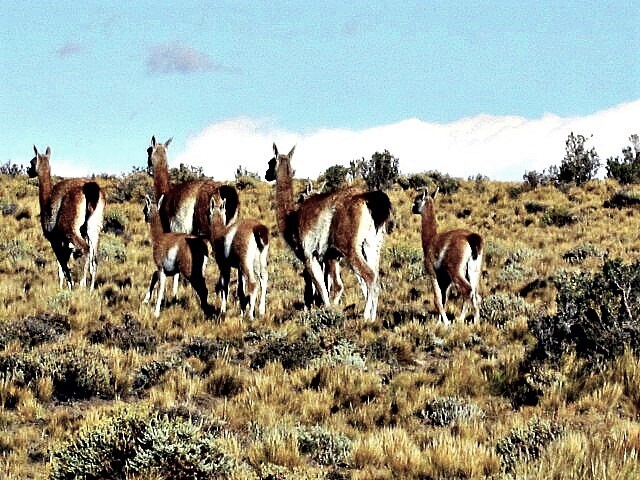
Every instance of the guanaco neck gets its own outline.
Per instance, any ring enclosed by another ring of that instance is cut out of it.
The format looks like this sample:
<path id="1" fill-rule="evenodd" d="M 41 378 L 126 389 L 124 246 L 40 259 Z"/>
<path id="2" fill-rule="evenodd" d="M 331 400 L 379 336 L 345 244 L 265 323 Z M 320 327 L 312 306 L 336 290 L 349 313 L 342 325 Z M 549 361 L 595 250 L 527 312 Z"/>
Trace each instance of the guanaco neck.
<path id="1" fill-rule="evenodd" d="M 282 160 L 280 165 L 278 167 L 276 187 L 276 193 L 277 217 L 278 227 L 280 232 L 285 232 L 287 228 L 287 220 L 290 214 L 294 209 L 294 198 L 292 182 L 293 182 L 291 167 L 288 159 L 286 160 Z"/>
<path id="2" fill-rule="evenodd" d="M 435 210 L 433 202 L 426 202 L 423 208 L 421 217 L 422 219 L 422 237 L 423 249 L 426 250 L 430 246 L 434 239 L 437 234 L 437 223 L 435 214 Z"/>
<path id="3" fill-rule="evenodd" d="M 210 229 L 211 241 L 214 242 L 219 240 L 224 237 L 227 231 L 227 227 L 225 223 L 226 214 L 221 216 L 217 212 L 211 216 Z"/>
<path id="4" fill-rule="evenodd" d="M 157 149 L 153 153 L 153 169 L 154 191 L 156 200 L 160 198 L 160 196 L 165 195 L 169 192 L 170 188 L 168 162 L 167 163 L 166 151 L 163 149 Z"/>
<path id="5" fill-rule="evenodd" d="M 50 211 L 50 206 L 52 186 L 51 181 L 50 166 L 47 159 L 39 159 L 38 170 L 39 200 L 41 216 L 41 219 L 44 223 L 48 211 Z"/>
<path id="6" fill-rule="evenodd" d="M 151 235 L 153 242 L 154 249 L 158 243 L 164 232 L 162 224 L 159 213 L 154 207 L 150 219 L 150 225 Z"/>

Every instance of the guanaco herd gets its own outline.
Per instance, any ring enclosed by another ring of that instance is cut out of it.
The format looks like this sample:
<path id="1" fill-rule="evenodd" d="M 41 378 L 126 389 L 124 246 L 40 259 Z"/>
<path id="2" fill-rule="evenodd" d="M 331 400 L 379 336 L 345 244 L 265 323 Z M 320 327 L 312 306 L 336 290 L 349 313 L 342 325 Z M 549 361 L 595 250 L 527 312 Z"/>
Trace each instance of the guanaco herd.
<path id="1" fill-rule="evenodd" d="M 148 151 L 148 165 L 153 171 L 154 199 L 145 196 L 143 210 L 145 221 L 149 223 L 155 267 L 143 303 L 149 302 L 157 290 L 154 314 L 159 317 L 167 277 L 174 277 L 173 296 L 177 295 L 179 275 L 185 276 L 197 294 L 205 317 L 213 316 L 214 308 L 209 303 L 205 273 L 211 246 L 220 272 L 215 289 L 221 298 L 220 313 L 226 313 L 232 267 L 238 270 L 237 293 L 241 314 L 252 320 L 259 294 L 258 316 L 266 312 L 267 272 L 270 232 L 267 226 L 255 219 L 238 219 L 239 197 L 234 187 L 205 179 L 193 180 L 175 184 L 170 184 L 167 151 L 172 139 L 160 144 L 153 136 Z M 379 267 L 381 249 L 392 219 L 392 205 L 386 193 L 350 186 L 331 192 L 314 191 L 312 184 L 294 202 L 292 158 L 296 147 L 287 154 L 280 153 L 275 145 L 264 179 L 275 182 L 275 199 L 278 230 L 294 254 L 303 264 L 304 306 L 339 304 L 344 288 L 340 273 L 340 262 L 344 258 L 354 273 L 365 300 L 363 316 L 366 321 L 375 321 L 380 290 Z M 52 185 L 50 170 L 51 148 L 41 155 L 34 145 L 35 155 L 28 170 L 29 177 L 38 177 L 41 226 L 45 237 L 50 243 L 58 262 L 60 287 L 74 285 L 69 265 L 70 256 L 85 258 L 81 287 L 95 287 L 98 246 L 106 202 L 104 192 L 96 182 L 88 179 L 66 179 Z M 452 284 L 464 300 L 458 320 L 465 320 L 470 303 L 474 311 L 474 322 L 478 322 L 480 297 L 478 291 L 483 255 L 483 239 L 479 234 L 463 229 L 438 232 L 435 210 L 436 190 L 431 194 L 424 188 L 414 199 L 412 213 L 421 215 L 424 267 L 433 287 L 435 303 L 441 322 L 450 323 L 444 310 Z"/>

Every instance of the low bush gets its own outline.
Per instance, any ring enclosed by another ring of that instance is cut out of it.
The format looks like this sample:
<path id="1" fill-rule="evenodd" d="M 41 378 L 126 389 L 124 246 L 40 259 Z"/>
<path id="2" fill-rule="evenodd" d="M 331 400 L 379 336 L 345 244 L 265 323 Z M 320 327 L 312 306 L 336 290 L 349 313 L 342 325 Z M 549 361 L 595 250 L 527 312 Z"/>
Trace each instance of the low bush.
<path id="1" fill-rule="evenodd" d="M 133 385 L 134 390 L 144 390 L 152 387 L 158 384 L 161 380 L 165 373 L 177 366 L 177 362 L 172 359 L 163 360 L 163 361 L 155 360 L 145 364 L 144 364 L 134 373 L 132 387 Z"/>
<path id="2" fill-rule="evenodd" d="M 111 234 L 101 235 L 98 251 L 98 259 L 100 262 L 105 261 L 113 261 L 123 263 L 127 260 L 127 250 L 125 245 L 122 240 Z"/>
<path id="3" fill-rule="evenodd" d="M 623 353 L 627 346 L 637 353 L 640 349 L 640 266 L 640 261 L 630 264 L 625 264 L 620 260 L 606 260 L 601 271 L 593 275 L 588 272 L 559 272 L 554 279 L 558 292 L 556 297 L 557 311 L 554 315 L 541 316 L 532 325 L 532 332 L 539 342 L 532 353 L 534 358 L 557 362 L 566 351 L 573 351 L 586 362 L 587 367 L 593 368 Z"/>
<path id="4" fill-rule="evenodd" d="M 513 472 L 519 462 L 532 461 L 538 459 L 546 447 L 562 433 L 563 428 L 555 422 L 544 420 L 535 417 L 530 420 L 526 426 L 513 429 L 507 436 L 499 441 L 496 446 L 496 451 L 502 460 L 503 469 L 507 472 Z"/>
<path id="5" fill-rule="evenodd" d="M 215 435 L 204 431 L 189 421 L 181 418 L 169 418 L 153 412 L 136 411 L 132 409 L 119 412 L 113 416 L 82 430 L 75 439 L 52 453 L 51 480 L 92 479 L 111 479 L 146 478 L 188 480 L 226 478 L 233 472 L 235 464 L 232 458 L 221 450 L 217 443 Z"/>
<path id="6" fill-rule="evenodd" d="M 297 435 L 298 447 L 301 454 L 308 455 L 316 462 L 321 465 L 328 466 L 343 466 L 347 465 L 353 446 L 353 441 L 346 436 L 332 432 L 322 426 L 317 425 L 310 427 L 302 426 L 297 428 Z"/>
<path id="7" fill-rule="evenodd" d="M 286 370 L 292 370 L 305 367 L 314 359 L 321 356 L 324 350 L 319 339 L 314 335 L 306 333 L 299 338 L 292 341 L 286 338 L 278 337 L 273 338 L 269 337 L 252 357 L 251 364 L 251 369 L 258 369 L 263 368 L 269 362 L 279 361 Z M 316 308 L 313 312 L 322 311 Z"/>
<path id="8" fill-rule="evenodd" d="M 604 252 L 596 246 L 590 243 L 584 243 L 579 245 L 578 245 L 564 253 L 562 256 L 563 260 L 571 264 L 577 264 L 581 263 L 589 257 L 603 257 Z"/>
<path id="9" fill-rule="evenodd" d="M 631 191 L 625 190 L 621 190 L 614 193 L 610 199 L 605 201 L 603 205 L 606 208 L 618 208 L 618 209 L 636 206 L 640 205 L 640 194 Z"/>
<path id="10" fill-rule="evenodd" d="M 456 422 L 485 417 L 484 411 L 474 403 L 459 398 L 451 397 L 442 397 L 427 401 L 425 405 L 421 410 L 417 412 L 417 416 L 423 420 L 426 424 L 439 427 L 449 426 Z"/>
<path id="11" fill-rule="evenodd" d="M 540 224 L 547 226 L 553 226 L 562 227 L 575 224 L 578 220 L 578 216 L 567 209 L 563 207 L 553 207 L 544 212 L 544 213 L 540 219 Z"/>
<path id="12" fill-rule="evenodd" d="M 509 321 L 519 316 L 523 316 L 527 318 L 531 318 L 535 312 L 535 307 L 521 297 L 516 295 L 499 292 L 498 293 L 490 295 L 482 299 L 480 311 L 481 318 L 497 326 L 502 326 Z"/>
<path id="13" fill-rule="evenodd" d="M 87 399 L 92 397 L 113 398 L 115 391 L 110 367 L 105 357 L 97 348 L 90 346 L 63 345 L 46 352 L 40 357 L 46 374 L 52 378 L 53 384 L 53 397 L 59 400 Z"/>
<path id="14" fill-rule="evenodd" d="M 17 320 L 0 324 L 0 349 L 6 348 L 9 343 L 13 341 L 19 342 L 23 347 L 30 348 L 48 342 L 58 340 L 64 335 L 68 333 L 71 329 L 67 316 L 55 313 L 44 313 L 37 315 L 29 316 L 22 320 Z"/>
<path id="15" fill-rule="evenodd" d="M 147 329 L 142 328 L 141 324 L 131 314 L 124 314 L 123 325 L 115 325 L 108 322 L 99 330 L 91 332 L 88 336 L 90 343 L 101 343 L 108 346 L 115 346 L 123 350 L 135 349 L 145 353 L 154 353 L 158 342 L 158 338 L 154 333 Z"/>

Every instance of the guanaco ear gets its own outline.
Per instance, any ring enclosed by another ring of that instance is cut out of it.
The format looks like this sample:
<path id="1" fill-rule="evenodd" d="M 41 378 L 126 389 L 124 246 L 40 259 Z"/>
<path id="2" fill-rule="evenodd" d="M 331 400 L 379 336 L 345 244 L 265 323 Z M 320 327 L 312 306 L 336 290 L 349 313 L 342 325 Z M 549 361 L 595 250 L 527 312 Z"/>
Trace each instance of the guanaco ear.
<path id="1" fill-rule="evenodd" d="M 155 136 L 152 136 L 151 141 L 151 146 L 154 147 L 156 146 L 156 141 Z"/>
<path id="2" fill-rule="evenodd" d="M 33 146 L 34 152 L 37 158 L 38 154 L 37 147 L 34 145 Z"/>
<path id="3" fill-rule="evenodd" d="M 278 155 L 278 150 L 276 145 L 274 141 L 273 146 L 274 155 L 277 157 Z"/>
<path id="4" fill-rule="evenodd" d="M 51 150 L 49 146 L 47 146 L 47 148 L 45 152 L 45 156 L 48 157 L 50 157 L 51 153 Z"/>
<path id="5" fill-rule="evenodd" d="M 158 198 L 157 206 L 158 210 L 160 210 L 162 203 L 164 199 L 164 195 L 165 194 L 161 195 L 159 199 Z"/>
<path id="6" fill-rule="evenodd" d="M 289 158 L 291 158 L 295 150 L 295 147 L 297 146 L 294 145 L 288 155 Z"/>
<path id="7" fill-rule="evenodd" d="M 311 179 L 308 179 L 307 185 L 305 191 L 307 195 L 310 195 L 312 193 L 313 189 L 313 181 L 312 183 Z"/>
<path id="8" fill-rule="evenodd" d="M 164 144 L 165 148 L 167 148 L 169 146 L 173 139 L 173 137 L 170 137 Z"/>
<path id="9" fill-rule="evenodd" d="M 434 200 L 435 200 L 439 190 L 439 187 L 436 187 L 435 191 L 431 195 Z"/>
<path id="10" fill-rule="evenodd" d="M 144 202 L 147 207 L 149 207 L 151 204 L 151 197 L 150 199 L 149 195 L 145 194 L 144 198 Z"/>
<path id="11" fill-rule="evenodd" d="M 222 198 L 220 205 L 220 209 L 226 211 L 226 198 Z"/>

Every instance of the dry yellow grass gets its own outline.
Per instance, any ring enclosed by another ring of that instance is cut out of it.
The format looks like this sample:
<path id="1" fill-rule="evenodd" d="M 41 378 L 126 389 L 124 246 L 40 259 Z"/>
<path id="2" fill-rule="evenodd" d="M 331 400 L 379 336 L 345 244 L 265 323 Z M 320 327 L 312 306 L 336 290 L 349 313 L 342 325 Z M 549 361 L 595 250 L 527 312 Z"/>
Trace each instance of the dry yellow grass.
<path id="1" fill-rule="evenodd" d="M 15 338 L 4 346 L 0 356 L 39 361 L 55 351 L 63 362 L 82 362 L 63 348 L 82 352 L 95 379 L 108 375 L 99 392 L 86 398 L 60 398 L 54 373 L 39 376 L 31 383 L 22 381 L 17 372 L 0 371 L 0 478 L 47 478 L 51 472 L 50 455 L 124 406 L 138 406 L 170 416 L 182 411 L 198 425 L 220 422 L 219 447 L 237 462 L 231 478 L 343 478 L 366 479 L 417 478 L 497 478 L 508 475 L 496 447 L 500 441 L 535 418 L 559 424 L 561 431 L 533 459 L 515 461 L 515 478 L 640 478 L 640 375 L 637 356 L 629 351 L 590 376 L 580 375 L 581 361 L 569 355 L 558 371 L 548 372 L 550 385 L 536 406 L 513 409 L 506 389 L 518 379 L 520 363 L 533 342 L 528 326 L 536 311 L 553 311 L 555 291 L 551 277 L 560 270 L 598 270 L 602 259 L 591 256 L 579 264 L 569 264 L 561 257 L 574 247 L 587 244 L 631 262 L 640 259 L 640 209 L 604 209 L 601 204 L 619 188 L 614 181 L 598 181 L 563 193 L 549 186 L 511 197 L 515 184 L 463 182 L 458 193 L 439 197 L 437 213 L 441 229 L 464 227 L 480 232 L 486 238 L 486 256 L 480 294 L 486 298 L 499 294 L 518 296 L 521 289 L 537 279 L 541 283 L 523 298 L 531 310 L 513 313 L 501 325 L 484 319 L 477 325 L 455 323 L 449 328 L 437 323 L 431 289 L 422 275 L 419 217 L 410 213 L 412 192 L 391 190 L 397 228 L 388 236 L 382 256 L 378 324 L 369 326 L 359 316 L 364 301 L 352 274 L 344 270 L 345 294 L 339 309 L 305 313 L 298 309 L 303 295 L 300 266 L 277 235 L 272 239 L 266 317 L 252 322 L 240 320 L 235 302 L 224 319 L 205 320 L 191 287 L 182 284 L 177 299 L 169 299 L 157 320 L 148 305 L 141 305 L 153 269 L 147 224 L 143 223 L 141 202 L 110 203 L 106 214 L 125 220 L 125 234 L 104 233 L 95 292 L 59 290 L 54 256 L 40 231 L 36 185 L 23 177 L 1 177 L 0 203 L 16 203 L 23 214 L 1 216 L 0 243 L 0 327 L 48 313 L 66 315 L 69 329 L 33 347 Z M 301 449 L 300 428 L 320 427 L 327 436 L 349 444 L 347 454 L 334 464 Z M 256 188 L 240 191 L 242 218 L 259 217 L 276 233 L 272 186 L 261 182 Z M 528 201 L 566 210 L 577 216 L 577 223 L 562 227 L 544 225 L 541 213 L 527 213 Z M 462 415 L 442 424 L 427 421 L 422 413 L 431 403 L 445 399 L 461 403 Z M 118 343 L 118 332 L 141 332 L 134 346 Z M 207 278 L 213 303 L 217 268 L 211 261 Z M 335 325 L 313 325 L 321 316 L 340 319 Z M 465 418 L 464 407 L 473 404 L 483 414 Z M 152 471 L 129 478 L 162 479 Z M 459 301 L 446 306 L 450 315 L 458 313 Z M 99 181 L 112 191 L 115 179 Z M 506 268 L 508 257 L 517 268 Z"/>

